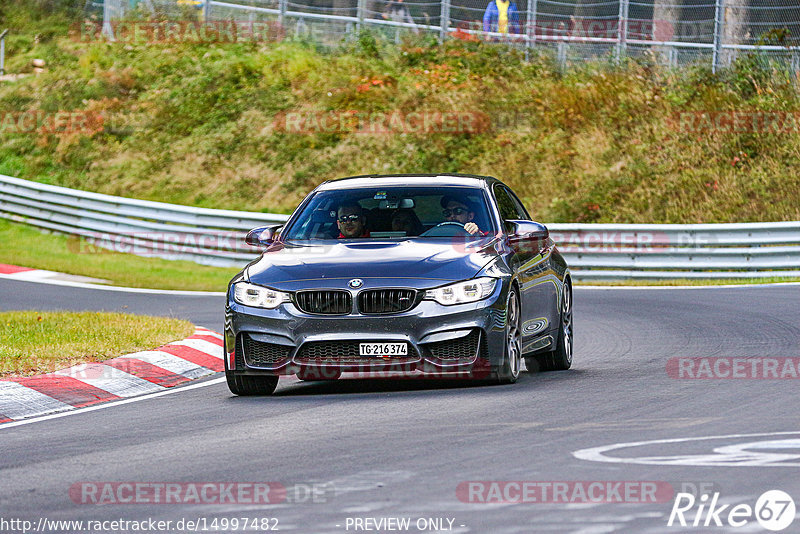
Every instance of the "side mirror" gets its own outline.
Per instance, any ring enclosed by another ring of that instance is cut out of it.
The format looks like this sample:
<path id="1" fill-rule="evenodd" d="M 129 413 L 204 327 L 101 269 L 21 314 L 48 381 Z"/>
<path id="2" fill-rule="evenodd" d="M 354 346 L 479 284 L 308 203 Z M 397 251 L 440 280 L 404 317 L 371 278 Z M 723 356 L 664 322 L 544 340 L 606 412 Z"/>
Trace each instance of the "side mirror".
<path id="1" fill-rule="evenodd" d="M 278 232 L 283 226 L 275 225 L 277 226 L 265 226 L 254 228 L 248 232 L 245 238 L 245 243 L 252 246 L 258 247 L 271 245 L 275 240 Z"/>
<path id="2" fill-rule="evenodd" d="M 517 220 L 507 220 L 508 237 L 509 243 L 512 247 L 526 250 L 537 253 L 546 246 L 547 241 L 549 237 L 549 231 L 545 225 L 533 221 Z"/>

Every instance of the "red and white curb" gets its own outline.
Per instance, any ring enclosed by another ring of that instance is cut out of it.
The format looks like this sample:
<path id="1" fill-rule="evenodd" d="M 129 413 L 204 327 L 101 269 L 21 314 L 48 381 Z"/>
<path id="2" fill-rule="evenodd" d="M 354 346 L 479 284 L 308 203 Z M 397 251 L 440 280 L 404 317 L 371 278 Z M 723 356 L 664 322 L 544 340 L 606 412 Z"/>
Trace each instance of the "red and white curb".
<path id="1" fill-rule="evenodd" d="M 109 283 L 106 280 L 45 270 L 17 266 L 0 263 L 0 277 L 16 280 L 31 281 L 85 283 Z"/>
<path id="2" fill-rule="evenodd" d="M 195 334 L 183 340 L 167 344 L 154 350 L 134 353 L 97 363 L 82 364 L 48 374 L 0 380 L 0 424 L 43 415 L 65 411 L 111 401 L 157 392 L 224 370 L 222 335 L 197 326 Z"/>

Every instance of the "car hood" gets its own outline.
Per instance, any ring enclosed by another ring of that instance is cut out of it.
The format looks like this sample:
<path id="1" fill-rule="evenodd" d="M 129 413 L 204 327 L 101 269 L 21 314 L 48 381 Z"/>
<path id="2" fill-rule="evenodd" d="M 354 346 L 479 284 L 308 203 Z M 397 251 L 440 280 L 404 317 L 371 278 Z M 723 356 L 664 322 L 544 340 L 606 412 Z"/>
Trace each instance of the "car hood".
<path id="1" fill-rule="evenodd" d="M 411 239 L 399 241 L 318 241 L 277 243 L 266 250 L 260 259 L 248 267 L 247 275 L 252 283 L 287 291 L 292 291 L 304 288 L 345 288 L 349 280 L 356 278 L 362 279 L 364 288 L 399 285 L 418 288 L 433 287 L 449 282 L 472 278 L 490 261 L 497 256 L 496 246 L 497 240 L 493 238 L 483 238 L 464 243 L 450 239 Z"/>

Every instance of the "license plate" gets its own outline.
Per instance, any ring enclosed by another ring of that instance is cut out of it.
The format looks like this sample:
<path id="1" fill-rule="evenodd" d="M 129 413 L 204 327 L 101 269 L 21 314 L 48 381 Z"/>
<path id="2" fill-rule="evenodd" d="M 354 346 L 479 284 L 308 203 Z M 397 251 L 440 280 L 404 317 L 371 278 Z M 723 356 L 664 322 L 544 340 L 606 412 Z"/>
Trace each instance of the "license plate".
<path id="1" fill-rule="evenodd" d="M 361 356 L 382 357 L 407 356 L 408 352 L 407 343 L 360 343 L 359 348 L 360 354 Z"/>

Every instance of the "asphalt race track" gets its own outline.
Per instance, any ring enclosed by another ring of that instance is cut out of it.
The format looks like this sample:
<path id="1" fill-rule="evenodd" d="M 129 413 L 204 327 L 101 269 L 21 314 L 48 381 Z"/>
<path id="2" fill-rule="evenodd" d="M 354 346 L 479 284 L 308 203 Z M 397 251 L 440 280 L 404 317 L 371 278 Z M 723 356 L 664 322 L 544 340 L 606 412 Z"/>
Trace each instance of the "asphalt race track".
<path id="1" fill-rule="evenodd" d="M 277 519 L 278 531 L 320 533 L 390 531 L 372 528 L 380 518 L 409 518 L 411 533 L 442 520 L 442 532 L 517 533 L 546 532 L 766 532 L 753 517 L 740 529 L 667 526 L 675 496 L 655 502 L 582 502 L 573 495 L 557 503 L 525 502 L 471 502 L 463 481 L 570 482 L 651 481 L 674 489 L 713 488 L 721 504 L 754 506 L 761 493 L 777 488 L 800 502 L 800 434 L 796 379 L 672 379 L 666 370 L 670 357 L 800 357 L 800 285 L 744 288 L 660 289 L 575 289 L 576 363 L 569 372 L 525 373 L 513 386 L 477 386 L 453 381 L 343 379 L 335 383 L 305 383 L 283 378 L 274 397 L 240 398 L 232 396 L 223 382 L 179 391 L 173 394 L 0 430 L 0 514 L 3 519 L 39 519 L 204 521 L 209 530 L 223 518 Z M 181 317 L 220 332 L 224 297 L 119 293 L 0 280 L 0 309 L 64 309 L 124 311 Z M 248 504 L 246 498 L 224 504 L 84 504 L 71 487 L 86 488 L 85 482 L 202 483 L 206 482 L 279 483 L 291 490 L 286 501 L 275 504 Z M 603 451 L 594 448 L 631 442 L 654 442 Z M 799 519 L 783 532 L 800 532 Z M 685 513 L 689 522 L 695 518 L 696 507 Z M 491 495 L 478 490 L 472 501 Z M 314 499 L 302 492 L 316 490 Z"/>

